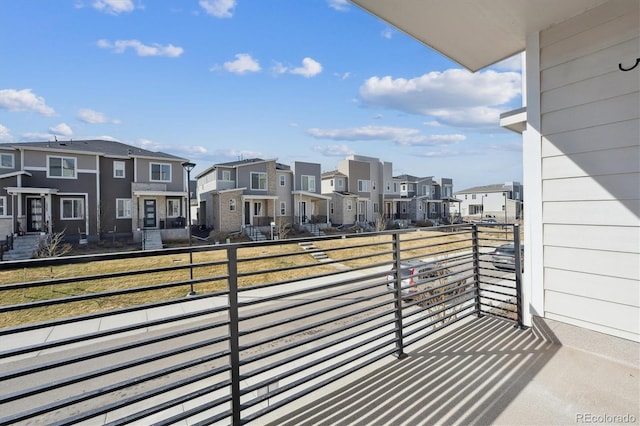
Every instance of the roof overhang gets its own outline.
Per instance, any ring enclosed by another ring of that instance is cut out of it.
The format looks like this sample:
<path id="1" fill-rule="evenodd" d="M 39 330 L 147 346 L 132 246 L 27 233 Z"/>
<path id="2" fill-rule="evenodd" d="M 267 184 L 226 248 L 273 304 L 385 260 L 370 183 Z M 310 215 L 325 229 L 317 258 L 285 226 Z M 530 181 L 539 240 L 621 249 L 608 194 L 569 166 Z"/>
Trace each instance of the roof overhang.
<path id="1" fill-rule="evenodd" d="M 277 196 L 261 195 L 242 195 L 242 200 L 277 200 L 278 198 Z"/>
<path id="2" fill-rule="evenodd" d="M 350 0 L 355 4 L 386 22 L 472 71 L 476 71 L 514 55 L 525 50 L 527 36 L 583 13 L 610 0 L 393 0 Z"/>
<path id="3" fill-rule="evenodd" d="M 31 173 L 26 171 L 20 170 L 21 171 L 16 171 L 0 175 L 0 179 L 8 178 L 17 176 L 22 175 L 31 177 L 32 175 Z"/>
<path id="4" fill-rule="evenodd" d="M 500 115 L 500 126 L 517 133 L 522 134 L 526 130 L 527 114 L 526 107 L 524 107 L 519 109 L 507 112 Z"/>
<path id="5" fill-rule="evenodd" d="M 329 196 L 323 195 L 306 191 L 298 190 L 292 192 L 293 195 L 299 195 L 308 197 L 312 198 L 316 198 L 325 200 L 329 200 L 333 197 Z"/>
<path id="6" fill-rule="evenodd" d="M 133 196 L 149 196 L 172 197 L 187 197 L 187 191 L 181 191 L 183 192 L 175 191 L 164 191 L 142 190 L 132 191 Z"/>
<path id="7" fill-rule="evenodd" d="M 49 188 L 27 187 L 7 187 L 6 190 L 9 195 L 25 194 L 38 195 L 44 195 L 57 194 L 59 189 L 53 188 Z"/>

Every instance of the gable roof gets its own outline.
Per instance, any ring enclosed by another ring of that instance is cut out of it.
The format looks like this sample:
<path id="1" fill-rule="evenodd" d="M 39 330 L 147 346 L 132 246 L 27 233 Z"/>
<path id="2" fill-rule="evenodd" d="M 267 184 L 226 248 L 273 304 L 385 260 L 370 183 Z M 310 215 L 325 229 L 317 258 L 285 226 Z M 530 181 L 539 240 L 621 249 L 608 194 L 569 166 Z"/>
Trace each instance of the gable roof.
<path id="1" fill-rule="evenodd" d="M 475 193 L 490 192 L 504 192 L 505 190 L 509 191 L 511 189 L 506 189 L 504 184 L 490 184 L 492 185 L 478 186 L 459 191 L 457 191 L 453 194 Z"/>
<path id="2" fill-rule="evenodd" d="M 97 140 L 80 140 L 58 141 L 34 142 L 25 142 L 0 144 L 0 148 L 24 149 L 45 150 L 50 150 L 60 152 L 74 152 L 91 153 L 96 155 L 126 157 L 145 157 L 172 160 L 181 161 L 185 161 L 186 159 L 161 152 L 150 151 L 145 149 L 115 141 L 95 139 Z"/>
<path id="3" fill-rule="evenodd" d="M 386 22 L 472 71 L 476 71 L 525 50 L 527 36 L 532 33 L 543 30 L 553 25 L 578 15 L 607 2 L 608 0 L 405 0 L 350 0 L 355 4 Z"/>

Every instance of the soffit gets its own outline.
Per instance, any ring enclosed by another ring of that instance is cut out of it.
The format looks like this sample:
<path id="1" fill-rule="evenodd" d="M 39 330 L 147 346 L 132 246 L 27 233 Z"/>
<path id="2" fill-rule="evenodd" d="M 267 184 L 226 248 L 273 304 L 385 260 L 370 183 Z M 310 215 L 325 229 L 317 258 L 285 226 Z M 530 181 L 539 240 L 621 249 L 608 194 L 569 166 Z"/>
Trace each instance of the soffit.
<path id="1" fill-rule="evenodd" d="M 392 0 L 351 0 L 353 3 L 472 71 L 476 71 L 525 50 L 527 36 L 578 15 L 588 10 L 607 2 L 609 0 Z"/>

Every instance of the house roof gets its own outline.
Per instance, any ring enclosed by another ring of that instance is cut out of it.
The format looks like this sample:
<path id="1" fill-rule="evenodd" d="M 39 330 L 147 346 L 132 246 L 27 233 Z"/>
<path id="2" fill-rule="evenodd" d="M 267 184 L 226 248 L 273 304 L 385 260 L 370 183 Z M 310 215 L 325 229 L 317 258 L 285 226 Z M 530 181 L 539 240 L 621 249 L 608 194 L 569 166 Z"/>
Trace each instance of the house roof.
<path id="1" fill-rule="evenodd" d="M 454 194 L 474 193 L 501 192 L 510 189 L 506 189 L 504 184 L 490 184 L 492 185 L 478 186 L 467 189 L 455 192 Z"/>
<path id="2" fill-rule="evenodd" d="M 165 153 L 146 150 L 145 149 L 115 141 L 114 140 L 78 140 L 60 141 L 30 142 L 10 143 L 0 144 L 2 148 L 7 147 L 15 149 L 32 149 L 53 150 L 61 152 L 77 152 L 92 153 L 98 155 L 125 157 L 146 157 L 171 160 L 185 161 L 186 159 Z"/>
<path id="3" fill-rule="evenodd" d="M 346 174 L 343 173 L 337 170 L 332 170 L 334 171 L 330 171 L 322 173 L 321 176 L 322 179 L 326 178 L 337 177 L 346 177 Z"/>
<path id="4" fill-rule="evenodd" d="M 404 174 L 403 175 L 399 175 L 392 178 L 394 179 L 409 182 L 418 182 L 430 179 L 431 177 L 417 177 L 412 175 Z"/>
<path id="5" fill-rule="evenodd" d="M 355 4 L 386 22 L 472 71 L 478 70 L 523 51 L 526 46 L 526 39 L 528 35 L 542 30 L 607 2 L 609 0 L 393 0 L 350 0 Z"/>

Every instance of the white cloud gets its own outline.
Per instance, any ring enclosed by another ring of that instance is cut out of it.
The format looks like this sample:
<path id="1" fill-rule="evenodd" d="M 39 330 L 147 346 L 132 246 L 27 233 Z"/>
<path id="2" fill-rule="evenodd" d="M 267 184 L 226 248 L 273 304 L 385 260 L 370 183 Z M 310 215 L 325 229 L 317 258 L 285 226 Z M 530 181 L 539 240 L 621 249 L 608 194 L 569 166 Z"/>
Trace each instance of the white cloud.
<path id="1" fill-rule="evenodd" d="M 97 46 L 104 49 L 109 49 L 118 54 L 124 53 L 129 48 L 135 50 L 138 56 L 154 56 L 177 57 L 181 56 L 184 50 L 182 47 L 178 47 L 171 44 L 164 46 L 154 42 L 152 45 L 146 45 L 139 41 L 134 39 L 130 40 L 117 40 L 113 42 L 103 39 L 97 41 Z"/>
<path id="2" fill-rule="evenodd" d="M 11 112 L 28 111 L 35 112 L 44 116 L 51 116 L 55 115 L 54 109 L 46 105 L 44 98 L 36 95 L 29 89 L 16 90 L 14 89 L 2 89 L 0 92 L 0 109 L 5 109 Z"/>
<path id="3" fill-rule="evenodd" d="M 28 132 L 20 135 L 21 139 L 24 140 L 30 141 L 43 140 L 52 140 L 51 135 L 50 133 Z"/>
<path id="4" fill-rule="evenodd" d="M 231 18 L 233 15 L 233 9 L 235 8 L 237 1 L 235 0 L 200 0 L 199 4 L 205 11 L 209 15 L 219 18 Z"/>
<path id="5" fill-rule="evenodd" d="M 259 62 L 251 57 L 251 55 L 245 53 L 235 54 L 236 61 L 224 62 L 224 69 L 231 73 L 240 74 L 244 74 L 250 72 L 259 72 L 261 69 Z"/>
<path id="6" fill-rule="evenodd" d="M 0 142 L 10 142 L 14 139 L 13 138 L 8 128 L 1 124 L 0 125 Z"/>
<path id="7" fill-rule="evenodd" d="M 321 146 L 317 145 L 312 147 L 312 150 L 321 154 L 325 156 L 334 157 L 342 157 L 356 153 L 346 145 L 342 144 L 341 145 L 337 145 Z"/>
<path id="8" fill-rule="evenodd" d="M 370 77 L 360 88 L 360 99 L 365 106 L 399 110 L 411 114 L 430 116 L 442 124 L 464 127 L 480 127 L 499 124 L 499 110 L 491 107 L 507 104 L 521 94 L 521 77 L 519 73 L 511 72 L 497 72 L 492 70 L 476 73 L 458 69 L 451 69 L 443 72 L 432 72 L 416 78 L 408 79 L 387 77 Z"/>
<path id="9" fill-rule="evenodd" d="M 341 74 L 339 73 L 334 73 L 333 75 L 338 78 L 342 80 L 344 80 L 348 79 L 351 75 L 351 73 L 349 72 L 345 72 Z"/>
<path id="10" fill-rule="evenodd" d="M 395 141 L 397 145 L 408 146 L 435 146 L 456 144 L 457 143 L 466 140 L 466 136 L 462 134 L 441 134 L 437 135 L 429 135 L 409 137 Z"/>
<path id="11" fill-rule="evenodd" d="M 348 7 L 349 3 L 347 0 L 328 0 L 328 3 L 329 7 L 339 11 L 346 11 L 350 8 Z"/>
<path id="12" fill-rule="evenodd" d="M 514 71 L 518 72 L 522 70 L 522 54 L 517 54 L 513 56 L 497 63 L 490 67 L 498 70 L 509 71 Z"/>
<path id="13" fill-rule="evenodd" d="M 306 133 L 316 138 L 339 140 L 357 141 L 366 140 L 396 140 L 418 135 L 420 130 L 415 129 L 384 126 L 362 126 L 364 127 L 337 129 L 325 129 L 313 128 L 307 129 Z"/>
<path id="14" fill-rule="evenodd" d="M 307 78 L 312 77 L 322 72 L 322 65 L 318 62 L 311 58 L 307 57 L 302 60 L 302 66 L 290 70 L 291 74 L 301 75 Z"/>
<path id="15" fill-rule="evenodd" d="M 66 123 L 61 123 L 57 125 L 52 127 L 48 129 L 51 134 L 60 136 L 69 137 L 73 135 L 73 131 L 72 130 Z"/>
<path id="16" fill-rule="evenodd" d="M 98 124 L 107 123 L 120 124 L 120 120 L 115 119 L 111 119 L 103 113 L 89 109 L 82 109 L 78 112 L 77 117 L 78 119 L 86 123 L 93 124 Z"/>
<path id="17" fill-rule="evenodd" d="M 265 158 L 264 153 L 256 151 L 243 150 L 231 149 L 224 149 L 220 150 L 217 150 L 211 153 L 217 157 L 222 157 L 226 160 L 223 161 L 235 161 L 243 159 L 258 158 Z"/>
<path id="18" fill-rule="evenodd" d="M 134 5 L 132 0 L 97 0 L 93 2 L 92 7 L 101 12 L 110 14 L 115 15 L 122 13 L 130 12 L 134 10 Z"/>
<path id="19" fill-rule="evenodd" d="M 383 30 L 381 34 L 383 38 L 387 39 L 391 39 L 393 36 L 393 31 L 389 28 L 387 28 Z"/>

